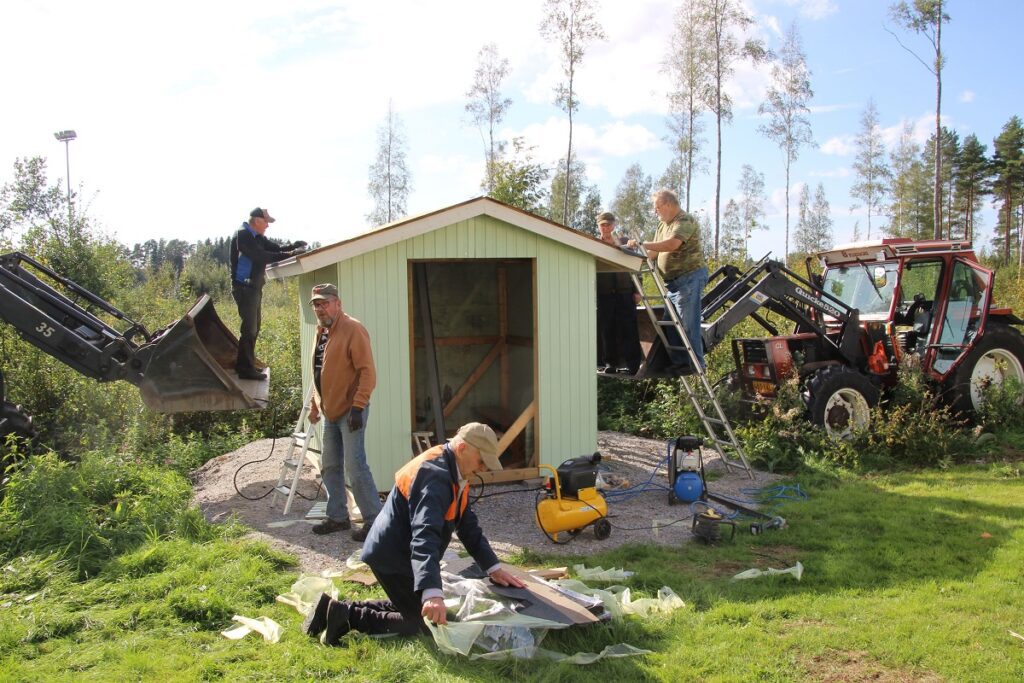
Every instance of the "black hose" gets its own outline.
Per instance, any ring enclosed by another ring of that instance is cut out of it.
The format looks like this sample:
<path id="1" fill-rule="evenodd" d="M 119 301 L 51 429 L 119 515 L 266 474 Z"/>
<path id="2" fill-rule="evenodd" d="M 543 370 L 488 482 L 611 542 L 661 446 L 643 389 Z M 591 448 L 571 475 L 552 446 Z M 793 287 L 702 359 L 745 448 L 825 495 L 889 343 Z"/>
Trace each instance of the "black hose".
<path id="1" fill-rule="evenodd" d="M 238 476 L 242 469 L 252 464 L 261 463 L 266 461 L 273 455 L 278 437 L 274 436 L 272 442 L 272 446 L 267 456 L 263 458 L 249 461 L 244 463 L 237 468 L 233 477 L 233 485 L 237 494 L 244 499 L 251 501 L 257 501 L 262 499 L 274 492 L 275 488 L 271 487 L 268 491 L 261 495 L 254 497 L 247 496 L 241 492 L 238 486 L 237 481 Z M 296 495 L 306 500 L 312 501 L 317 499 L 322 485 L 322 480 L 313 497 L 306 497 L 297 490 L 295 492 Z M 272 412 L 272 433 L 276 433 L 277 410 L 275 406 Z"/>

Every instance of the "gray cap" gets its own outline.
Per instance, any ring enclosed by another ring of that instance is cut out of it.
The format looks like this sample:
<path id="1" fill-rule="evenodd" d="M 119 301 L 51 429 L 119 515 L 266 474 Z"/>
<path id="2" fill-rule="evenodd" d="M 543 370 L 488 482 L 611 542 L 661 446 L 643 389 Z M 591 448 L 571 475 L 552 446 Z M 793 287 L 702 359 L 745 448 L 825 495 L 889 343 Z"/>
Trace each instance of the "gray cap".
<path id="1" fill-rule="evenodd" d="M 617 223 L 617 220 L 614 214 L 606 211 L 601 213 L 597 216 L 596 220 L 598 224 L 605 223 L 603 222 Z"/>
<path id="2" fill-rule="evenodd" d="M 338 298 L 339 296 L 337 287 L 334 284 L 327 283 L 315 285 L 312 289 L 312 295 L 310 301 L 312 303 L 317 300 L 325 300 L 331 298 Z"/>
<path id="3" fill-rule="evenodd" d="M 480 452 L 482 460 L 490 471 L 501 471 L 502 467 L 497 450 L 497 438 L 492 428 L 480 422 L 472 422 L 461 427 L 456 435 L 474 447 Z"/>

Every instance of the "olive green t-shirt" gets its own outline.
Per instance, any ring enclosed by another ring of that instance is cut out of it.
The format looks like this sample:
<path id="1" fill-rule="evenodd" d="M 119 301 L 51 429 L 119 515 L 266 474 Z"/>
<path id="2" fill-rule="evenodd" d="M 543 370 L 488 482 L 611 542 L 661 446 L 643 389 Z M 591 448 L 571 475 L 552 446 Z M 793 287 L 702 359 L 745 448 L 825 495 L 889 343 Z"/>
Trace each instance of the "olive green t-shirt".
<path id="1" fill-rule="evenodd" d="M 657 266 L 659 272 L 665 280 L 671 280 L 697 269 L 706 266 L 700 243 L 700 230 L 697 220 L 691 215 L 681 210 L 677 216 L 667 223 L 660 221 L 654 241 L 658 242 L 674 238 L 679 238 L 683 242 L 676 251 L 658 253 Z"/>

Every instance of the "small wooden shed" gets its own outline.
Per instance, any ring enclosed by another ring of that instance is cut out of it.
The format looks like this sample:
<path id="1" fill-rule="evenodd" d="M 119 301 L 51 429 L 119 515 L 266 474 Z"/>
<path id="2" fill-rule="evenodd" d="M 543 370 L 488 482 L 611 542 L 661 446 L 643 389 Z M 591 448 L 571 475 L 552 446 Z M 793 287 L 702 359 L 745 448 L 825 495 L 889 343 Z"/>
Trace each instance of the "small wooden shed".
<path id="1" fill-rule="evenodd" d="M 597 272 L 637 270 L 641 259 L 573 230 L 489 198 L 477 198 L 426 214 L 399 221 L 268 267 L 268 278 L 298 277 L 304 391 L 312 380 L 310 357 L 316 321 L 307 302 L 312 285 L 325 282 L 337 284 L 345 312 L 363 322 L 370 336 L 379 380 L 370 404 L 366 442 L 367 456 L 377 484 L 387 490 L 395 472 L 412 456 L 414 432 L 433 432 L 435 444 L 468 421 L 488 422 L 498 432 L 505 471 L 487 478 L 493 482 L 535 477 L 538 463 L 552 464 L 595 451 L 597 431 L 595 281 Z"/>

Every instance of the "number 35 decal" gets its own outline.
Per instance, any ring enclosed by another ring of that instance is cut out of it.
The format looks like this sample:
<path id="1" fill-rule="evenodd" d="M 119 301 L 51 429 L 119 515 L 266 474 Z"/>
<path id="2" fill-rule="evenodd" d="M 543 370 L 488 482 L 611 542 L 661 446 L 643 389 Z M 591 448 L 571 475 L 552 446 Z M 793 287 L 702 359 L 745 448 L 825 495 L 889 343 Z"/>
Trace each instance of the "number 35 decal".
<path id="1" fill-rule="evenodd" d="M 54 328 L 48 325 L 44 322 L 41 322 L 35 329 L 35 331 L 39 332 L 45 337 L 50 337 L 55 332 Z"/>

